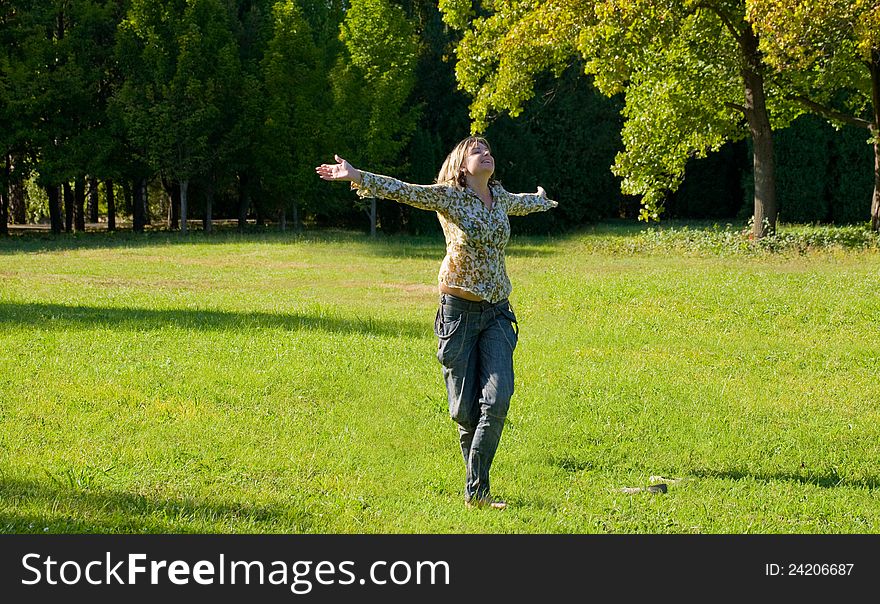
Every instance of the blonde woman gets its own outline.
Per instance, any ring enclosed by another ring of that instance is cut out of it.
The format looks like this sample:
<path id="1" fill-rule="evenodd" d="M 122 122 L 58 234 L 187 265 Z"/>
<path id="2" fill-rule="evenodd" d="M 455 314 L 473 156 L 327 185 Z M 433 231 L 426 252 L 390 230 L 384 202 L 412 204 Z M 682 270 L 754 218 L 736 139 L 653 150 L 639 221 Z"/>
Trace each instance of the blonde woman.
<path id="1" fill-rule="evenodd" d="M 558 202 L 549 200 L 540 186 L 536 194 L 511 194 L 493 179 L 495 164 L 488 142 L 483 137 L 470 137 L 459 142 L 445 160 L 434 185 L 416 185 L 354 168 L 344 159 L 334 155 L 336 164 L 323 164 L 315 169 L 322 179 L 351 181 L 351 187 L 362 197 L 386 198 L 437 213 L 446 241 L 446 253 L 438 276 L 440 303 L 435 319 L 434 331 L 439 340 L 437 357 L 441 364 L 448 395 L 450 416 L 458 425 L 460 445 L 466 468 L 465 502 L 468 507 L 506 508 L 506 503 L 491 496 L 489 471 L 498 446 L 514 389 L 513 353 L 518 341 L 518 323 L 508 300 L 511 289 L 505 266 L 505 249 L 510 233 L 508 215 L 523 215 L 556 207 Z"/>

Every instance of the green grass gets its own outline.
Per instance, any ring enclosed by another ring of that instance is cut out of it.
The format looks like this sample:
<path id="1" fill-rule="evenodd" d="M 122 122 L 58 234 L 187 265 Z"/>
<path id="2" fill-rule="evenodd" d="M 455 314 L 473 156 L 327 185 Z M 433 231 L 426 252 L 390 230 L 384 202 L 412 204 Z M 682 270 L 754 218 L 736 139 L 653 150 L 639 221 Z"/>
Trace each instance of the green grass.
<path id="1" fill-rule="evenodd" d="M 441 239 L 381 236 L 375 243 L 358 233 L 176 235 L 172 233 L 10 237 L 0 244 L 0 532 L 313 532 L 322 533 L 471 532 L 880 533 L 880 294 L 880 244 L 864 228 L 786 227 L 774 243 L 751 247 L 733 227 L 669 223 L 660 228 L 606 223 L 567 237 L 513 239 L 507 257 L 521 333 L 516 355 L 516 393 L 493 472 L 493 490 L 512 504 L 505 512 L 464 509 L 463 470 L 432 335 Z M 665 495 L 623 494 L 622 487 L 647 486 L 651 475 L 680 478 Z"/>

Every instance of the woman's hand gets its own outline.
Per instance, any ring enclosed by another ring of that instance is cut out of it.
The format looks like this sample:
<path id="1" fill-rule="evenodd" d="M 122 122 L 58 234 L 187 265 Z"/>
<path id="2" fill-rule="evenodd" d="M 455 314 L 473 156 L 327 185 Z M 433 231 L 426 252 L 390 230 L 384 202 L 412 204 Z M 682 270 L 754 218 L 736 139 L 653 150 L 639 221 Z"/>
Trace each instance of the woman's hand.
<path id="1" fill-rule="evenodd" d="M 361 175 L 360 171 L 353 167 L 348 162 L 337 155 L 334 155 L 334 159 L 339 163 L 333 164 L 323 164 L 315 168 L 320 178 L 331 181 L 336 180 L 346 180 L 361 184 Z"/>
<path id="2" fill-rule="evenodd" d="M 545 197 L 546 199 L 546 191 L 540 186 L 538 186 L 537 189 L 537 195 L 541 197 Z"/>

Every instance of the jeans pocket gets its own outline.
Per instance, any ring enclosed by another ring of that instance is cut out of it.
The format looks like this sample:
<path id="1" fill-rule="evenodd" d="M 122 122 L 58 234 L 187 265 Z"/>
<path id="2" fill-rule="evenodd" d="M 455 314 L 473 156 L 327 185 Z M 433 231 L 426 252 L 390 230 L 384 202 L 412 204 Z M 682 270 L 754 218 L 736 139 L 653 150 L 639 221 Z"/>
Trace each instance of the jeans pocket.
<path id="1" fill-rule="evenodd" d="M 446 367 L 453 367 L 460 354 L 463 347 L 467 329 L 467 320 L 464 312 L 456 318 L 444 317 L 444 310 L 442 306 L 437 312 L 435 319 L 434 331 L 438 339 L 437 359 Z"/>
<path id="2" fill-rule="evenodd" d="M 451 338 L 459 328 L 463 318 L 463 314 L 461 314 L 456 318 L 453 319 L 444 317 L 444 310 L 442 306 L 438 310 L 435 317 L 434 328 L 435 335 L 442 340 Z"/>

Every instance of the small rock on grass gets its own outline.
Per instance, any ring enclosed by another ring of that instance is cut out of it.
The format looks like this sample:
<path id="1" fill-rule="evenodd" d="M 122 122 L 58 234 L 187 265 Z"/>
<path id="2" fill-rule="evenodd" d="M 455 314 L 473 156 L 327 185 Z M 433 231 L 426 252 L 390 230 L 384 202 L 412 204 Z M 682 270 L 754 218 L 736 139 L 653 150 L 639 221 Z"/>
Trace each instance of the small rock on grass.
<path id="1" fill-rule="evenodd" d="M 668 486 L 664 483 L 657 484 L 651 485 L 645 488 L 637 487 L 626 487 L 621 489 L 622 492 L 626 494 L 635 494 L 641 492 L 648 492 L 654 494 L 660 493 L 664 493 L 664 494 L 668 492 Z"/>

